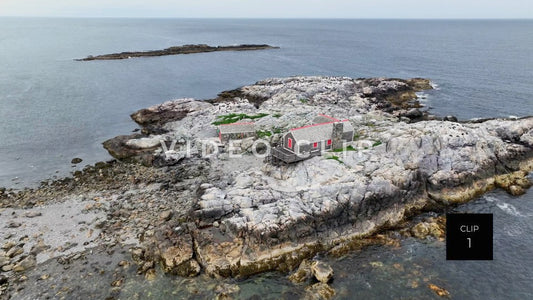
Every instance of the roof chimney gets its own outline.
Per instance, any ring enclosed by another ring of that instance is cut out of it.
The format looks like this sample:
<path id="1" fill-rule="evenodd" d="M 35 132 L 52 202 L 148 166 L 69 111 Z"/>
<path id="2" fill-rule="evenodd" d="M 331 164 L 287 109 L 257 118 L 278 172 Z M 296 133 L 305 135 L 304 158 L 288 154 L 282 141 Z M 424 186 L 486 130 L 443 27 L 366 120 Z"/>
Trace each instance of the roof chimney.
<path id="1" fill-rule="evenodd" d="M 336 122 L 333 124 L 332 139 L 332 149 L 342 149 L 343 147 L 342 137 L 343 135 L 343 123 L 341 122 Z"/>

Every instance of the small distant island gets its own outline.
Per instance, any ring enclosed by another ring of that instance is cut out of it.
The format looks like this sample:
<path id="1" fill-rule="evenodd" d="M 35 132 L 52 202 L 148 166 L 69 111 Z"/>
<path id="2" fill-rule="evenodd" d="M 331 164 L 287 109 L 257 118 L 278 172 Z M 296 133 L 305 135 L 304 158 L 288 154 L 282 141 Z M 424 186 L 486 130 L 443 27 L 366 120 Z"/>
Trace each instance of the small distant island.
<path id="1" fill-rule="evenodd" d="M 204 44 L 197 44 L 195 45 L 191 45 L 175 46 L 160 50 L 139 51 L 131 52 L 125 52 L 92 56 L 80 59 L 75 59 L 78 61 L 107 60 L 112 60 L 127 59 L 137 57 L 144 57 L 161 56 L 170 55 L 187 54 L 222 51 L 248 51 L 255 50 L 278 49 L 280 48 L 264 44 L 247 44 L 224 46 L 211 46 Z"/>

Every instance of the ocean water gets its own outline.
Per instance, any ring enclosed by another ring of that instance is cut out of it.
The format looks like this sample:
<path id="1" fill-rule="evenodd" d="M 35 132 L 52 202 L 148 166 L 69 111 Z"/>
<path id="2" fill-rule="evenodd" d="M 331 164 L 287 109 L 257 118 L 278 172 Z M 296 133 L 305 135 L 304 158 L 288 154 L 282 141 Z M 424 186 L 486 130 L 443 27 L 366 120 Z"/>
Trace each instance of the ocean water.
<path id="1" fill-rule="evenodd" d="M 219 92 L 255 82 L 264 78 L 297 75 L 331 75 L 357 77 L 424 77 L 432 79 L 439 88 L 426 92 L 424 102 L 436 115 L 456 115 L 460 119 L 533 115 L 533 20 L 522 21 L 396 20 L 243 20 L 155 19 L 84 19 L 0 18 L 0 186 L 23 188 L 53 176 L 61 177 L 76 169 L 69 163 L 74 156 L 84 159 L 80 166 L 111 158 L 100 145 L 104 140 L 133 130 L 137 126 L 128 116 L 136 110 L 171 99 L 183 97 L 212 98 Z M 443 244 L 407 240 L 399 250 L 376 248 L 333 262 L 339 274 L 333 284 L 342 298 L 357 295 L 373 298 L 432 298 L 422 278 L 418 288 L 409 287 L 408 272 L 397 274 L 387 266 L 396 262 L 404 264 L 406 270 L 416 269 L 432 281 L 445 287 L 457 298 L 524 299 L 533 297 L 533 250 L 533 196 L 531 192 L 515 199 L 497 191 L 458 209 L 495 213 L 495 260 L 491 262 L 448 262 L 444 260 Z M 264 43 L 282 47 L 278 50 L 210 53 L 110 61 L 77 62 L 72 59 L 93 55 L 125 51 L 159 49 L 177 45 L 198 43 L 221 45 L 248 43 Z M 276 295 L 301 293 L 281 276 L 270 273 L 240 283 L 243 295 L 250 291 L 259 290 Z M 382 261 L 385 269 L 367 267 L 371 261 Z"/>

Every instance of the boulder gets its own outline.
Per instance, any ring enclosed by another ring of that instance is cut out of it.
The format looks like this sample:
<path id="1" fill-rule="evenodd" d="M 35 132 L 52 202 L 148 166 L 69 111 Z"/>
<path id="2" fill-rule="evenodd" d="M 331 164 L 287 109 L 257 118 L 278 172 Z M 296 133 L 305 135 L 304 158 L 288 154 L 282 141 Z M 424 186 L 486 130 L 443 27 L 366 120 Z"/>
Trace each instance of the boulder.
<path id="1" fill-rule="evenodd" d="M 146 109 L 142 109 L 132 114 L 131 117 L 135 122 L 142 126 L 151 125 L 155 124 L 160 125 L 168 122 L 180 120 L 187 116 L 190 113 L 211 107 L 210 103 L 203 101 L 199 101 L 189 98 L 168 101 L 162 104 L 153 106 Z"/>
<path id="2" fill-rule="evenodd" d="M 418 109 L 416 108 L 414 108 L 409 110 L 402 116 L 404 116 L 410 119 L 415 119 L 423 117 L 423 113 Z"/>
<path id="3" fill-rule="evenodd" d="M 8 250 L 15 246 L 16 244 L 16 243 L 12 241 L 7 241 L 9 242 L 4 243 L 4 245 L 2 245 L 2 249 L 4 250 Z"/>
<path id="4" fill-rule="evenodd" d="M 304 282 L 308 280 L 313 276 L 313 272 L 311 269 L 311 263 L 307 260 L 303 260 L 300 264 L 297 270 L 288 277 L 291 282 L 296 283 L 300 283 Z"/>
<path id="5" fill-rule="evenodd" d="M 327 264 L 321 261 L 314 261 L 311 266 L 311 269 L 314 276 L 317 280 L 323 283 L 328 283 L 333 277 L 333 273 L 334 275 L 333 269 Z"/>
<path id="6" fill-rule="evenodd" d="M 0 256 L 0 267 L 2 267 L 10 263 L 10 262 L 9 258 L 4 256 Z"/>
<path id="7" fill-rule="evenodd" d="M 170 220 L 173 214 L 173 211 L 171 210 L 168 210 L 161 212 L 159 216 L 160 219 L 164 221 L 166 221 Z"/>
<path id="8" fill-rule="evenodd" d="M 73 158 L 71 161 L 72 164 L 78 164 L 82 162 L 83 160 L 80 158 Z"/>
<path id="9" fill-rule="evenodd" d="M 29 255 L 14 266 L 13 270 L 16 272 L 22 272 L 34 267 L 35 267 L 36 263 L 36 260 L 34 256 L 33 255 Z"/>
<path id="10" fill-rule="evenodd" d="M 168 248 L 161 251 L 161 259 L 163 270 L 169 273 L 189 277 L 193 277 L 199 274 L 201 270 L 201 268 L 197 261 L 193 257 L 192 240 L 191 236 L 186 234 L 180 237 L 176 243 L 176 245 Z"/>
<path id="11" fill-rule="evenodd" d="M 437 238 L 442 238 L 444 235 L 444 230 L 435 222 L 420 222 L 411 229 L 411 232 L 414 237 L 421 239 L 425 239 L 430 236 Z"/>

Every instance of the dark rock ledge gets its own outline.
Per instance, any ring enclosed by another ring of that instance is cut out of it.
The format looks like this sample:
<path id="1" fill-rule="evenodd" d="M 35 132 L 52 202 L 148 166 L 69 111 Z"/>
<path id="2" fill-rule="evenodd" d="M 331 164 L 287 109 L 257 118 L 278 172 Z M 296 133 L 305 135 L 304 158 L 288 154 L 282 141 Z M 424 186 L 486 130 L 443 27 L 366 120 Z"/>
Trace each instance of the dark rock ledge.
<path id="1" fill-rule="evenodd" d="M 127 59 L 137 57 L 149 57 L 170 55 L 187 54 L 223 51 L 248 51 L 255 50 L 278 49 L 280 48 L 264 44 L 246 44 L 226 46 L 211 46 L 204 44 L 199 44 L 197 45 L 191 45 L 175 46 L 160 50 L 125 52 L 92 56 L 81 59 L 75 59 L 78 61 L 107 60 L 112 60 Z"/>

